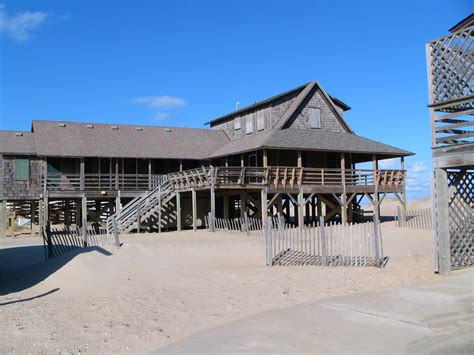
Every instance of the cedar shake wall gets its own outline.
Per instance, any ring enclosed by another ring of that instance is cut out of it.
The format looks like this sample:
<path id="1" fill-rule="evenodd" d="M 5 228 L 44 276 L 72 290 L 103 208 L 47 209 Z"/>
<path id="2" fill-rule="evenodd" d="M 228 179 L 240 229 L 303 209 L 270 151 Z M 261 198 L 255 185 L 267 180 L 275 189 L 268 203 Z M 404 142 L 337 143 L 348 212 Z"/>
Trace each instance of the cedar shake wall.
<path id="1" fill-rule="evenodd" d="M 33 156 L 20 156 L 30 158 L 29 172 L 30 170 L 30 179 L 27 181 L 15 181 L 15 156 L 8 155 L 4 155 L 2 161 L 2 172 L 0 182 L 2 182 L 2 186 L 0 191 L 2 199 L 17 200 L 39 199 L 42 190 L 41 185 L 42 165 L 42 161 L 40 158 Z"/>
<path id="2" fill-rule="evenodd" d="M 293 118 L 288 121 L 283 128 L 300 129 L 310 129 L 308 108 L 319 108 L 321 113 L 321 130 L 340 132 L 344 132 L 346 131 L 334 112 L 318 89 L 305 104 L 301 110 L 297 111 Z"/>
<path id="3" fill-rule="evenodd" d="M 246 136 L 246 123 L 247 119 L 253 118 L 253 134 L 257 132 L 257 111 L 249 112 L 235 117 L 232 117 L 223 122 L 221 122 L 211 126 L 212 129 L 217 130 L 224 130 L 231 140 L 241 138 Z M 273 103 L 267 106 L 261 107 L 258 111 L 263 111 L 263 113 L 265 118 L 264 131 L 271 129 L 274 125 L 289 107 L 297 95 L 293 93 L 293 95 L 284 97 Z M 241 124 L 241 128 L 237 130 L 234 129 L 234 121 L 240 118 Z"/>

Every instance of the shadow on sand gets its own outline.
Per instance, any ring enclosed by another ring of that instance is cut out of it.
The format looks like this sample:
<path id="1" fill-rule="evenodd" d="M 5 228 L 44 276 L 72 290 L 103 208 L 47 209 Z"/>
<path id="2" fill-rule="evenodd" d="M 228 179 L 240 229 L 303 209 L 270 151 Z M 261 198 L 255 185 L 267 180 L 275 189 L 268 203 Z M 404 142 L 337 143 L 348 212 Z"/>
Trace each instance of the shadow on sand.
<path id="1" fill-rule="evenodd" d="M 32 245 L 30 246 L 22 246 L 0 249 L 0 297 L 12 293 L 19 292 L 34 286 L 44 280 L 62 267 L 79 254 L 91 252 L 95 251 L 107 256 L 113 255 L 107 250 L 97 246 L 84 248 L 79 248 L 46 261 L 43 245 Z M 43 297 L 55 292 L 60 289 L 53 289 L 43 294 L 23 300 L 19 300 L 12 302 L 7 302 L 0 305 L 25 301 L 36 298 Z"/>

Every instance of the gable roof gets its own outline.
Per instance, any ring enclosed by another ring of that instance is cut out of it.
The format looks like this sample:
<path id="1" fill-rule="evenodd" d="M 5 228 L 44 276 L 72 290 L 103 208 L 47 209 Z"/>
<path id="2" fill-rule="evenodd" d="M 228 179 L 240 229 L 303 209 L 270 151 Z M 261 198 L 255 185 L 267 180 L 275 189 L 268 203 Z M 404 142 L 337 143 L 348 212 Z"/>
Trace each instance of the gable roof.
<path id="1" fill-rule="evenodd" d="M 65 125 L 61 127 L 59 122 L 53 121 L 33 121 L 33 128 L 38 156 L 96 157 L 137 158 L 199 159 L 204 159 L 210 154 L 229 141 L 225 132 L 217 130 L 189 128 L 122 125 L 70 122 L 60 122 Z"/>
<path id="2" fill-rule="evenodd" d="M 36 155 L 36 150 L 34 137 L 33 133 L 25 131 L 14 131 L 0 130 L 0 154 L 15 154 Z"/>
<path id="3" fill-rule="evenodd" d="M 312 81 L 305 84 L 284 92 L 273 96 L 269 98 L 256 102 L 254 104 L 246 106 L 240 109 L 234 111 L 227 114 L 214 119 L 205 123 L 205 125 L 209 124 L 211 125 L 231 118 L 257 109 L 263 106 L 266 106 L 286 96 L 292 96 L 299 95 L 306 88 L 311 85 L 313 85 L 318 82 Z M 351 107 L 340 100 L 332 96 L 328 95 L 328 98 L 331 103 L 339 106 L 343 111 L 347 111 L 351 109 Z"/>

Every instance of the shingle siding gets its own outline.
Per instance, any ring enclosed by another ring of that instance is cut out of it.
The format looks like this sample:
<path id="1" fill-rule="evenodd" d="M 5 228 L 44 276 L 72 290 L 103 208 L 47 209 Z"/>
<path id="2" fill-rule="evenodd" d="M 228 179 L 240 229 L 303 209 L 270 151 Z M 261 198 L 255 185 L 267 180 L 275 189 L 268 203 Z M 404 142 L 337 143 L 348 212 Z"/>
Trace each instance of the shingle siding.
<path id="1" fill-rule="evenodd" d="M 232 117 L 225 121 L 211 126 L 212 130 L 224 130 L 230 139 L 233 140 L 241 138 L 247 135 L 246 132 L 246 123 L 248 119 L 253 119 L 253 133 L 257 132 L 257 120 L 258 112 L 263 112 L 264 117 L 264 131 L 271 129 L 278 120 L 289 107 L 295 98 L 294 96 L 290 96 L 284 97 L 277 101 L 266 106 L 264 106 L 255 111 Z M 235 120 L 241 120 L 240 130 L 235 130 Z"/>
<path id="2" fill-rule="evenodd" d="M 302 109 L 298 110 L 292 118 L 285 124 L 284 128 L 299 129 L 310 129 L 309 108 L 319 108 L 321 111 L 321 130 L 336 132 L 347 132 L 339 120 L 334 112 L 331 108 L 319 89 L 317 89 L 305 103 Z M 341 114 L 344 112 L 340 109 L 339 109 Z"/>
<path id="3" fill-rule="evenodd" d="M 41 185 L 42 163 L 41 159 L 33 156 L 29 156 L 30 162 L 30 175 L 29 180 L 23 181 L 19 181 L 15 180 L 15 156 L 8 155 L 4 155 L 2 161 L 2 177 L 2 188 L 0 191 L 3 199 L 16 200 L 38 199 L 42 190 Z"/>

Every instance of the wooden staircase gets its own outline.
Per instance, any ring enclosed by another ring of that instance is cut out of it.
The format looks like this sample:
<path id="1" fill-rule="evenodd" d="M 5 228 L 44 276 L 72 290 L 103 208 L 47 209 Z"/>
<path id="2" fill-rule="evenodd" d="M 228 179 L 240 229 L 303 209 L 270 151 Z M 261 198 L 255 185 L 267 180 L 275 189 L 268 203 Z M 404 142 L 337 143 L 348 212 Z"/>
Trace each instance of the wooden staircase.
<path id="1" fill-rule="evenodd" d="M 151 228 L 150 224 L 145 222 L 149 220 L 157 221 L 154 226 L 159 229 L 163 227 L 161 219 L 159 215 L 166 210 L 167 206 L 176 195 L 174 188 L 168 179 L 166 179 L 156 188 L 150 192 L 137 197 L 124 207 L 121 211 L 117 212 L 110 217 L 107 222 L 110 231 L 112 227 L 112 219 L 116 218 L 117 227 L 121 232 L 128 233 L 134 230 L 138 231 L 144 229 Z"/>

